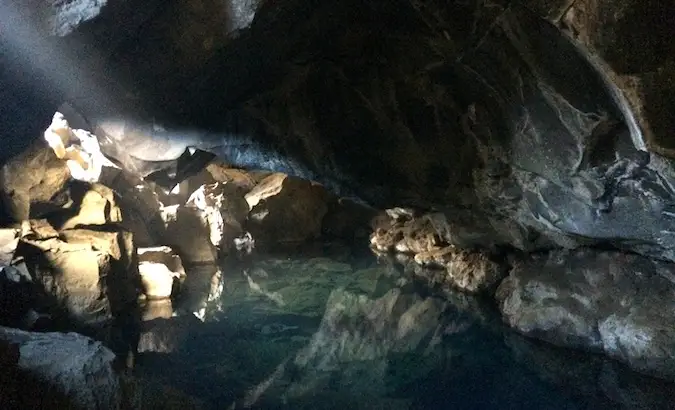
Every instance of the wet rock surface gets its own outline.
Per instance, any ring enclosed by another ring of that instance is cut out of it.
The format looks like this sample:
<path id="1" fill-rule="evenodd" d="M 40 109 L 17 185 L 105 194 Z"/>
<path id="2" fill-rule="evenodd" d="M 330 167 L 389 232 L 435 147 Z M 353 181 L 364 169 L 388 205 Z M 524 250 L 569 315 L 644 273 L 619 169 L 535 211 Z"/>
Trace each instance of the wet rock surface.
<path id="1" fill-rule="evenodd" d="M 604 353 L 626 364 L 635 370 L 675 380 L 675 363 L 672 350 L 674 312 L 672 308 L 675 296 L 674 267 L 672 263 L 654 261 L 641 256 L 608 251 L 602 252 L 590 249 L 559 251 L 531 257 L 516 263 L 508 278 L 503 281 L 497 293 L 499 307 L 507 323 L 523 334 L 550 342 L 559 346 L 579 348 Z"/>
<path id="2" fill-rule="evenodd" d="M 408 270 L 421 278 L 432 288 L 456 288 L 471 293 L 493 293 L 497 286 L 506 274 L 507 266 L 503 256 L 485 249 L 477 248 L 460 248 L 444 239 L 444 233 L 448 233 L 451 229 L 445 217 L 434 214 L 425 214 L 402 208 L 389 209 L 372 219 L 371 224 L 374 231 L 370 236 L 370 246 L 379 254 L 394 254 Z M 461 244 L 463 239 L 458 236 L 450 236 L 455 243 Z"/>

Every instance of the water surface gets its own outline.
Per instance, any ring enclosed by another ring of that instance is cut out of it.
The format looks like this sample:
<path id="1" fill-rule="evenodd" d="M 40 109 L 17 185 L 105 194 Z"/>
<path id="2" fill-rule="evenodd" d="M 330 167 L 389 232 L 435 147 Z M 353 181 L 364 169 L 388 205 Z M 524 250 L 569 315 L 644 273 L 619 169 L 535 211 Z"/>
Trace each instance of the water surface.
<path id="1" fill-rule="evenodd" d="M 336 245 L 280 254 L 259 255 L 247 264 L 229 264 L 222 268 L 222 292 L 206 304 L 203 324 L 191 331 L 177 351 L 141 362 L 141 371 L 203 401 L 205 408 L 314 409 L 526 409 L 669 408 L 675 390 L 670 384 L 641 376 L 606 358 L 554 348 L 522 338 L 503 326 L 490 301 L 482 301 L 454 291 L 435 294 L 392 261 L 378 261 L 369 251 L 356 251 Z"/>

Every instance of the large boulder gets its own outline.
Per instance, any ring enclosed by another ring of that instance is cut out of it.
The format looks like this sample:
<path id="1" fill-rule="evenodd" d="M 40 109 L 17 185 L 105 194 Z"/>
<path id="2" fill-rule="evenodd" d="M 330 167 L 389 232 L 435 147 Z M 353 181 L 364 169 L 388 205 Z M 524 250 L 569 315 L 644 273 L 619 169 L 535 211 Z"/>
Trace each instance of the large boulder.
<path id="1" fill-rule="evenodd" d="M 253 236 L 256 242 L 264 245 L 277 244 L 292 244 L 320 238 L 322 230 L 322 221 L 327 211 L 327 191 L 321 186 L 315 183 L 280 173 L 275 173 L 265 178 L 252 190 L 245 197 L 251 209 L 246 226 Z"/>
<path id="2" fill-rule="evenodd" d="M 115 316 L 123 313 L 135 305 L 140 284 L 135 249 L 130 234 L 123 232 L 111 232 L 77 229 L 58 232 L 44 221 L 32 221 L 22 237 L 17 254 L 23 257 L 34 283 L 42 289 L 40 303 L 42 308 L 64 319 L 73 320 L 78 326 L 95 326 L 109 323 Z"/>
<path id="3" fill-rule="evenodd" d="M 45 142 L 37 139 L 30 147 L 6 163 L 0 172 L 0 194 L 4 210 L 8 217 L 13 221 L 19 222 L 34 217 L 39 217 L 50 211 L 59 204 L 52 200 L 57 193 L 62 190 L 70 178 L 70 173 L 65 163 L 59 159 Z"/>
<path id="4" fill-rule="evenodd" d="M 3 373 L 14 377 L 2 380 L 0 399 L 4 404 L 3 408 L 33 408 L 37 409 L 58 408 L 106 409 L 123 408 L 126 404 L 121 380 L 115 368 L 115 354 L 100 343 L 75 333 L 35 333 L 0 327 L 0 341 L 15 346 L 18 354 L 14 366 L 3 366 Z"/>
<path id="5" fill-rule="evenodd" d="M 510 274 L 499 287 L 497 294 L 498 303 L 505 322 L 523 334 L 563 346 L 605 353 L 638 371 L 675 381 L 675 356 L 672 347 L 675 342 L 675 264 L 656 261 L 637 255 L 590 249 L 580 249 L 573 251 L 555 251 L 545 254 L 533 255 L 515 264 Z"/>

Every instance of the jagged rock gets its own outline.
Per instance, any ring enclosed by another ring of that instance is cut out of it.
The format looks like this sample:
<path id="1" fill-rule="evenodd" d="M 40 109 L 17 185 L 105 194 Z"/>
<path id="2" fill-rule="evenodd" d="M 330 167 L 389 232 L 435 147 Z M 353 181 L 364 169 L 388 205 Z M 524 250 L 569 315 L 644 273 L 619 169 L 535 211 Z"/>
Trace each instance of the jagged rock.
<path id="1" fill-rule="evenodd" d="M 134 246 L 130 234 L 122 232 L 109 232 L 78 229 L 50 233 L 48 225 L 33 223 L 35 227 L 23 235 L 17 253 L 23 257 L 34 282 L 41 287 L 43 296 L 39 299 L 44 308 L 60 316 L 74 321 L 79 325 L 99 325 L 109 322 L 114 316 L 128 309 L 135 304 L 140 283 Z"/>
<path id="2" fill-rule="evenodd" d="M 119 224 L 123 222 L 123 211 L 121 210 L 118 198 L 111 189 L 100 184 L 82 184 L 75 181 L 69 184 L 69 196 L 71 203 L 64 211 L 50 217 L 50 221 L 54 227 L 58 230 L 72 229 L 77 227 L 94 226 L 100 226 L 112 224 Z"/>
<path id="3" fill-rule="evenodd" d="M 449 285 L 471 293 L 476 293 L 486 291 L 494 291 L 499 283 L 506 275 L 506 269 L 485 252 L 478 250 L 464 250 L 453 247 L 447 247 L 416 254 L 414 258 L 415 262 L 422 266 L 431 266 L 431 269 L 425 269 L 415 270 L 418 274 L 427 277 L 432 288 L 438 286 L 443 287 Z M 442 273 L 435 273 L 433 268 L 442 268 Z"/>
<path id="4" fill-rule="evenodd" d="M 374 222 L 374 232 L 371 234 L 370 241 L 372 247 L 381 252 L 393 252 L 415 254 L 432 250 L 443 244 L 444 240 L 440 236 L 433 225 L 427 218 L 421 217 L 412 217 L 412 215 L 397 215 L 387 214 L 387 218 L 383 215 L 378 216 Z"/>
<path id="5" fill-rule="evenodd" d="M 161 212 L 162 204 L 156 191 L 151 185 L 121 170 L 114 170 L 108 174 L 103 173 L 101 181 L 117 193 L 116 199 L 122 212 L 122 221 L 119 226 L 134 234 L 134 243 L 140 247 L 151 247 L 160 244 L 165 236 L 165 227 Z"/>
<path id="6" fill-rule="evenodd" d="M 275 173 L 265 178 L 250 192 L 245 197 L 251 208 L 247 226 L 256 242 L 267 245 L 272 244 L 289 244 L 298 243 L 317 238 L 321 235 L 322 220 L 327 211 L 327 193 L 324 188 L 317 184 L 280 173 Z"/>
<path id="7" fill-rule="evenodd" d="M 162 217 L 165 222 L 165 243 L 176 251 L 180 256 L 182 261 L 187 264 L 212 263 L 217 260 L 217 252 L 216 248 L 211 241 L 211 227 L 207 218 L 208 214 L 198 208 L 181 206 L 172 206 L 162 208 Z"/>
<path id="8" fill-rule="evenodd" d="M 675 355 L 671 347 L 675 340 L 675 312 L 671 309 L 675 296 L 675 264 L 651 260 L 638 255 L 590 249 L 581 249 L 573 251 L 552 251 L 545 254 L 533 255 L 515 263 L 512 271 L 499 287 L 497 293 L 499 307 L 506 322 L 523 334 L 550 342 L 559 346 L 570 347 L 605 353 L 638 371 L 675 381 Z"/>
<path id="9" fill-rule="evenodd" d="M 56 408 L 84 408 L 99 409 L 122 408 L 126 406 L 120 379 L 115 369 L 115 355 L 100 343 L 75 333 L 35 333 L 0 327 L 0 340 L 17 346 L 19 353 L 16 369 L 9 369 L 3 366 L 3 373 L 13 374 L 13 378 L 5 380 L 9 385 L 0 387 L 5 404 L 11 406 L 3 408 L 33 408 L 37 409 Z M 15 397 L 11 397 L 11 393 L 15 393 Z"/>
<path id="10" fill-rule="evenodd" d="M 12 220 L 18 222 L 32 218 L 37 218 L 61 204 L 50 204 L 54 196 L 63 189 L 70 177 L 70 173 L 65 163 L 58 159 L 50 148 L 42 140 L 36 140 L 30 147 L 19 155 L 13 158 L 4 165 L 0 174 L 0 193 L 4 210 Z"/>
<path id="11" fill-rule="evenodd" d="M 139 272 L 142 280 L 144 293 L 148 299 L 157 299 L 170 298 L 179 282 L 185 279 L 186 273 L 179 256 L 173 252 L 171 248 L 164 246 L 163 247 L 147 248 L 138 248 Z"/>
<path id="12" fill-rule="evenodd" d="M 209 185 L 217 182 L 231 186 L 237 187 L 242 196 L 251 191 L 259 181 L 255 180 L 250 174 L 242 170 L 231 168 L 228 165 L 218 161 L 213 161 L 207 165 L 205 169 L 199 174 L 189 179 L 190 185 L 190 191 L 193 192 L 203 185 Z"/>

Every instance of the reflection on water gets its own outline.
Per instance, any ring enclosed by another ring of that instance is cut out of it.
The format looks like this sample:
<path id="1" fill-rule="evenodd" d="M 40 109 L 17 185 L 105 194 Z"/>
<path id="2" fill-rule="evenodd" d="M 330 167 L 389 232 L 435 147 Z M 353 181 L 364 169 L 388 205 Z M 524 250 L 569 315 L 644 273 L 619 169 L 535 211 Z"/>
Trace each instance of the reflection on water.
<path id="1" fill-rule="evenodd" d="M 205 408 L 314 409 L 573 409 L 602 408 L 669 408 L 675 389 L 669 384 L 635 375 L 618 364 L 602 358 L 562 351 L 527 341 L 504 328 L 489 303 L 458 293 L 432 294 L 395 264 L 334 246 L 327 250 L 261 257 L 245 265 L 224 266 L 220 275 L 202 271 L 201 287 L 195 278 L 195 289 L 200 289 L 204 297 L 195 299 L 196 292 L 184 301 L 182 311 L 198 312 L 203 320 L 173 318 L 176 329 L 166 337 L 174 343 L 168 353 L 145 353 L 138 370 L 200 400 Z"/>

